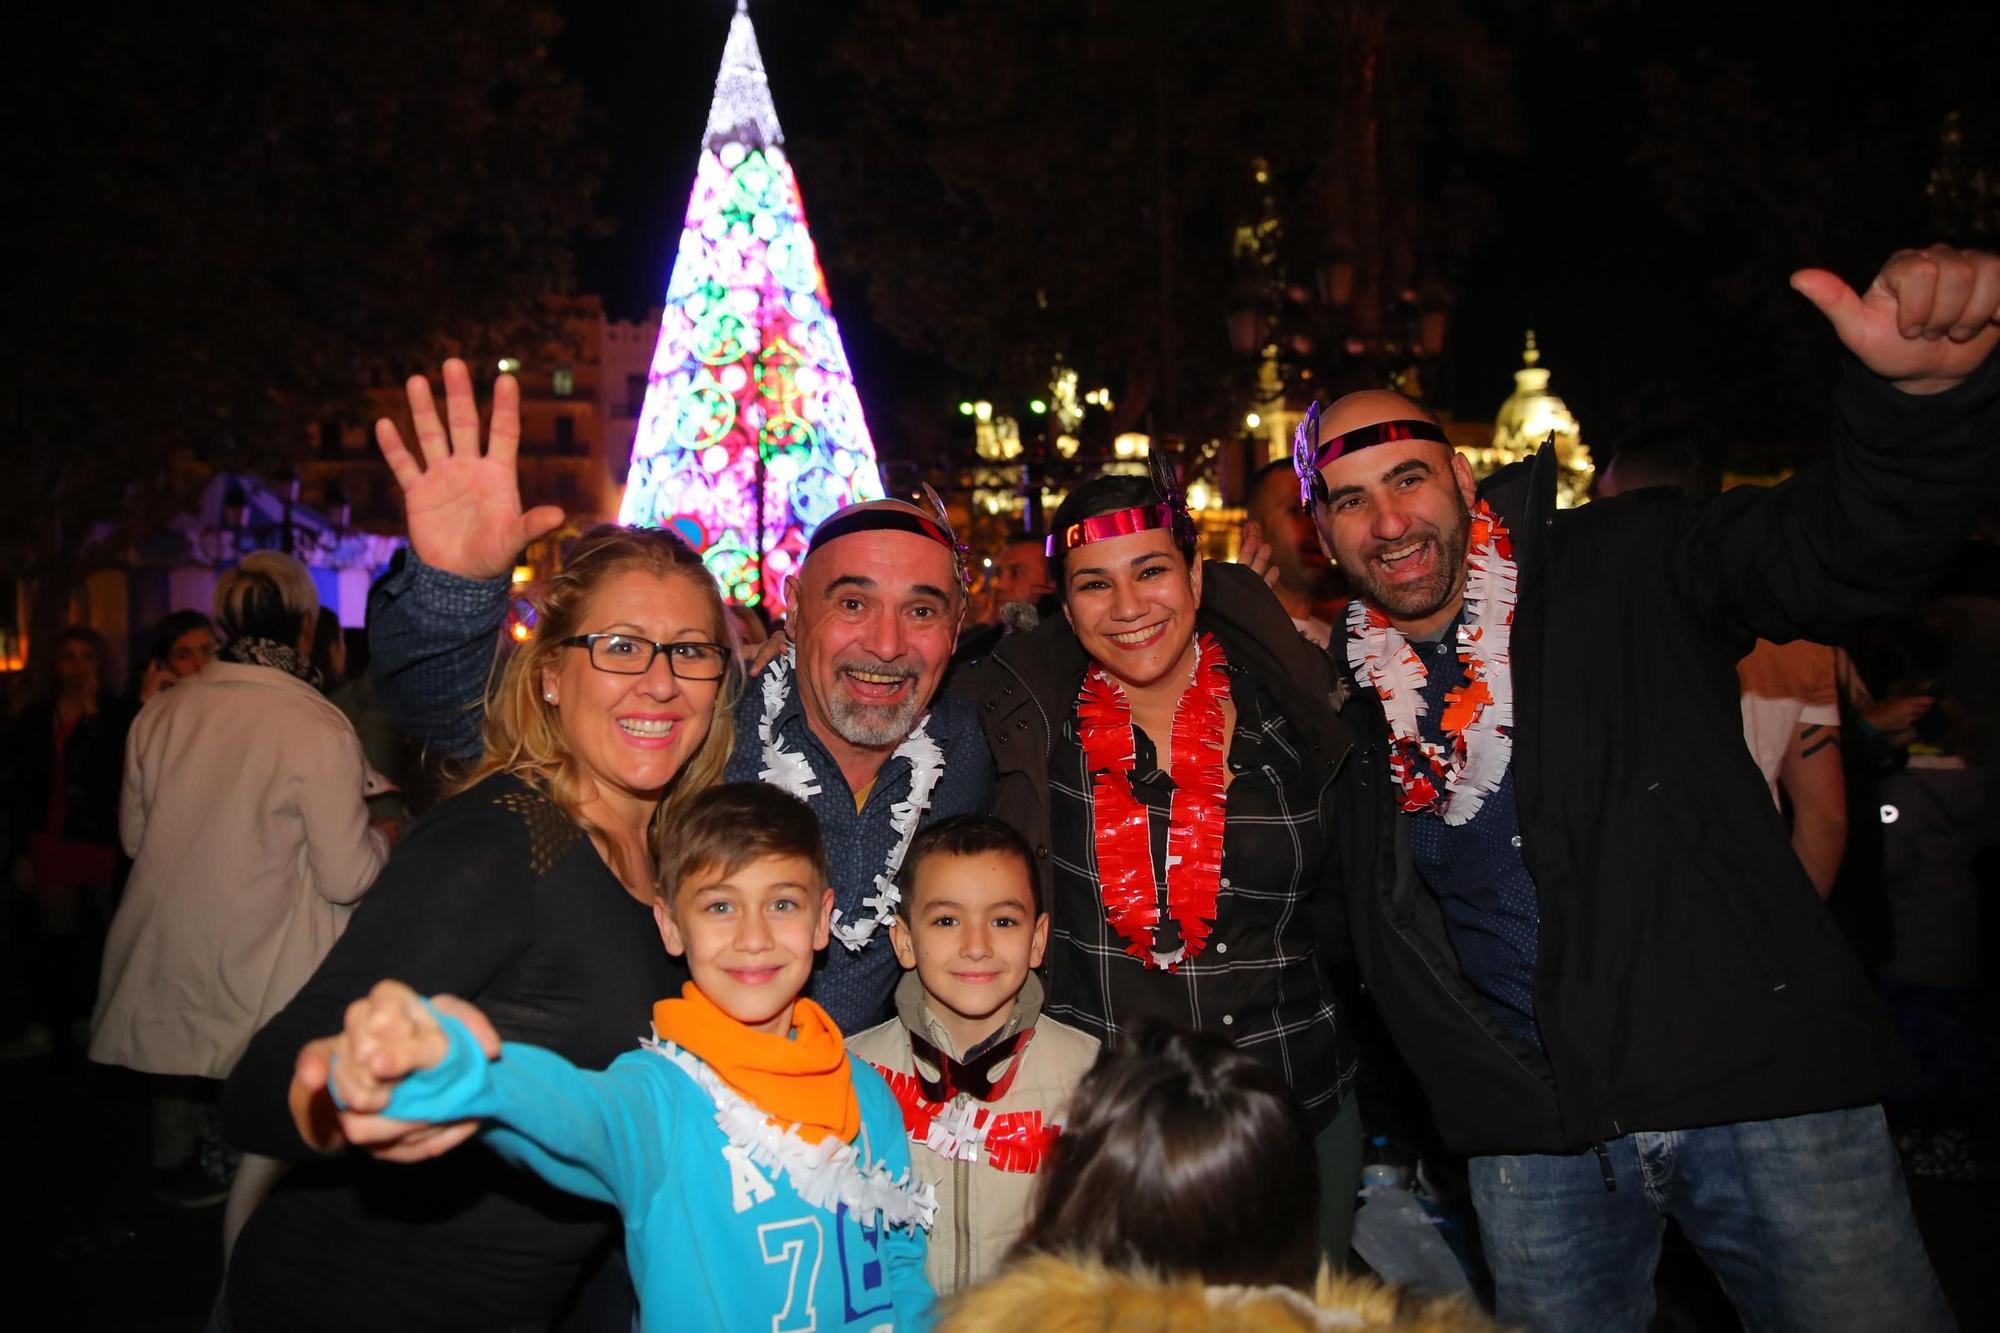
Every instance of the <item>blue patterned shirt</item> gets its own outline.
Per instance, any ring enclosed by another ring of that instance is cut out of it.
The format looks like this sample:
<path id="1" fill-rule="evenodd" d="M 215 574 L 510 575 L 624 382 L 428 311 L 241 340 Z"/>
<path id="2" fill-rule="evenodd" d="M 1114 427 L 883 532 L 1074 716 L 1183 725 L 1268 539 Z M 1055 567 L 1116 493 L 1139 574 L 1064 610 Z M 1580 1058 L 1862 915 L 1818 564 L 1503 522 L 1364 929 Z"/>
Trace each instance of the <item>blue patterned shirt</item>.
<path id="1" fill-rule="evenodd" d="M 883 763 L 860 811 L 838 764 L 811 729 L 795 686 L 774 721 L 773 731 L 787 752 L 806 756 L 818 782 L 820 793 L 804 798 L 818 817 L 827 852 L 829 876 L 844 923 L 869 916 L 863 903 L 900 839 L 891 825 L 891 808 L 910 794 L 912 763 L 896 755 Z M 844 1033 L 859 1033 L 893 1015 L 889 1004 L 901 972 L 884 927 L 856 952 L 834 939 L 822 955 L 807 993 L 827 1011 Z M 928 733 L 943 753 L 943 768 L 918 828 L 954 815 L 983 812 L 989 807 L 994 775 L 993 764 L 972 702 L 940 690 L 928 714 Z M 751 679 L 736 712 L 735 745 L 725 775 L 731 781 L 760 781 L 764 764 L 759 729 L 763 704 L 759 677 Z"/>

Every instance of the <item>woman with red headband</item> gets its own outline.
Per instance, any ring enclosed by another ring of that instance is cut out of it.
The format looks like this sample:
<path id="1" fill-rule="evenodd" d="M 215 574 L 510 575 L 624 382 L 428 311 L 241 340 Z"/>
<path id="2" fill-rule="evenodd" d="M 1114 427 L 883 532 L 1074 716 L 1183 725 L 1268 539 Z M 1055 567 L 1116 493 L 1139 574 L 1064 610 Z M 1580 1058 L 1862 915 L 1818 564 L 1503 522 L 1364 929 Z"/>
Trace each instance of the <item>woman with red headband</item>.
<path id="1" fill-rule="evenodd" d="M 1053 920 L 1047 960 L 1048 1013 L 1107 1040 L 1143 1017 L 1216 1033 L 1266 1062 L 1295 1093 L 1315 1131 L 1321 1181 L 1321 1249 L 1337 1263 L 1345 1256 L 1360 1165 L 1359 1119 L 1349 1096 L 1355 1062 L 1318 956 L 1313 911 L 1335 862 L 1326 802 L 1350 739 L 1328 704 L 1337 684 L 1330 658 L 1302 637 L 1258 576 L 1237 565 L 1197 560 L 1196 531 L 1170 475 L 1153 478 L 1104 474 L 1073 489 L 1055 516 L 1046 554 L 1065 614 L 1012 637 L 968 669 L 962 690 L 975 699 L 998 768 L 994 811 L 1022 831 L 1035 850 Z"/>

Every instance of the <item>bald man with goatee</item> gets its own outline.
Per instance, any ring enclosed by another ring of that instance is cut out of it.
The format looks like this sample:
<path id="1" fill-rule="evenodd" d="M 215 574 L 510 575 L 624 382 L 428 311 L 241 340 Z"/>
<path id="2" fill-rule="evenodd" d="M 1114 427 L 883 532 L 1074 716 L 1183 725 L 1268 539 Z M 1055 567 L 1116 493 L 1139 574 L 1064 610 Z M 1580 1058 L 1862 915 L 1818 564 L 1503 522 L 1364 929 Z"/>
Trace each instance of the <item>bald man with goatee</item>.
<path id="1" fill-rule="evenodd" d="M 1756 639 L 1821 638 L 1898 607 L 1971 524 L 1999 430 L 2000 258 L 1936 247 L 1894 255 L 1862 296 L 1819 269 L 1792 275 L 1848 352 L 1830 458 L 1772 490 L 1738 490 L 1704 503 L 1643 491 L 1558 513 L 1553 449 L 1477 483 L 1432 413 L 1393 392 L 1357 393 L 1309 414 L 1294 451 L 1304 504 L 1357 596 L 1332 648 L 1353 679 L 1342 717 L 1364 741 L 1346 777 L 1343 896 L 1361 972 L 1401 1052 L 1422 1080 L 1446 1143 L 1470 1156 L 1471 1185 L 1503 1322 L 1538 1330 L 1645 1330 L 1663 1226 L 1672 1217 L 1702 1252 L 1750 1328 L 1938 1330 L 1953 1324 L 1915 1227 L 1880 1103 L 1900 1063 L 1892 1032 L 1791 848 L 1741 738 L 1735 663 Z"/>
<path id="2" fill-rule="evenodd" d="M 987 808 L 993 764 L 970 703 L 938 692 L 967 605 L 962 557 L 951 530 L 931 510 L 886 498 L 855 504 L 832 513 L 814 531 L 797 572 L 785 581 L 793 644 L 750 679 L 734 711 L 734 745 L 724 779 L 772 782 L 808 802 L 822 824 L 837 915 L 831 942 L 807 990 L 844 1031 L 859 1032 L 885 1018 L 900 970 L 887 939 L 895 871 L 915 832 L 934 821 Z M 369 629 L 374 675 L 384 699 L 412 737 L 453 758 L 477 757 L 485 688 L 509 599 L 509 576 L 518 551 L 562 522 L 559 509 L 521 507 L 513 441 L 518 435 L 518 389 L 510 375 L 496 380 L 490 447 L 483 451 L 469 371 L 455 359 L 445 365 L 447 413 L 441 424 L 422 376 L 408 385 L 425 464 L 383 442 L 405 496 L 413 559 L 371 591 Z"/>

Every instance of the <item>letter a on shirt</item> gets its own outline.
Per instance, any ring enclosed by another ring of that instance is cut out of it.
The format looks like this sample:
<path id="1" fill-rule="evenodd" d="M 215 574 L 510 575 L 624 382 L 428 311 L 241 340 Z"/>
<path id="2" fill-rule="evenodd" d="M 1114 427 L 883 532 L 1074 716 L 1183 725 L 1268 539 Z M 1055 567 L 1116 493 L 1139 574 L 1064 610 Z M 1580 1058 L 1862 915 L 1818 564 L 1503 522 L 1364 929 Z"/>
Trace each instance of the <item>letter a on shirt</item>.
<path id="1" fill-rule="evenodd" d="M 728 1164 L 731 1180 L 733 1209 L 739 1214 L 758 1204 L 774 1197 L 775 1191 L 767 1179 L 761 1174 L 742 1149 L 733 1144 L 726 1144 L 721 1152 Z"/>

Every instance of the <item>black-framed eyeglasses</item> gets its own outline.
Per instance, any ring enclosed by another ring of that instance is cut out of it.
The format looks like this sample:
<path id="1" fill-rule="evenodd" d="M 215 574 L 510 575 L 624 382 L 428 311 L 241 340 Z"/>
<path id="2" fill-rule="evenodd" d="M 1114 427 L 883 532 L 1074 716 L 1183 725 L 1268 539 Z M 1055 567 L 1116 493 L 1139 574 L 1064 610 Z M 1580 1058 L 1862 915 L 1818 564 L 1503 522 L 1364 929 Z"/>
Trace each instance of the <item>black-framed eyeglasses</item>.
<path id="1" fill-rule="evenodd" d="M 711 681 L 723 678 L 731 654 L 729 649 L 720 644 L 697 641 L 655 642 L 631 635 L 612 633 L 574 635 L 560 641 L 561 646 L 587 648 L 593 668 L 607 673 L 641 675 L 649 671 L 656 657 L 665 656 L 671 673 L 680 680 Z"/>

